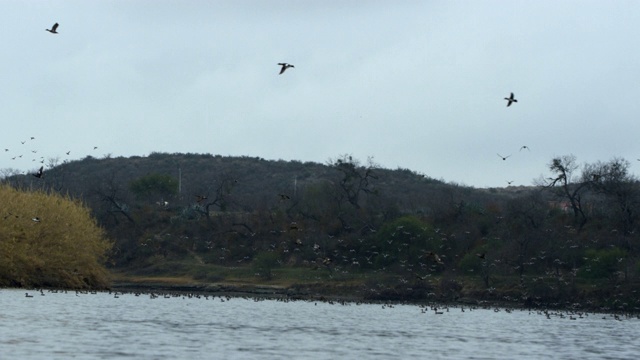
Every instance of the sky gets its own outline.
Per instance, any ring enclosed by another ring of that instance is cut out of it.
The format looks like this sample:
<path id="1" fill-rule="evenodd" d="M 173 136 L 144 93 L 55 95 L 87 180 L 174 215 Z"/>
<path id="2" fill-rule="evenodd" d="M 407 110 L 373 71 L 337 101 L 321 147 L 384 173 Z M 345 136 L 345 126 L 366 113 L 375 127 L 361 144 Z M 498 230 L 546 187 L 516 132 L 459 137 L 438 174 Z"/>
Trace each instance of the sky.
<path id="1" fill-rule="evenodd" d="M 146 156 L 153 152 L 214 154 L 324 163 L 346 153 L 363 162 L 370 156 L 380 167 L 409 169 L 436 179 L 480 188 L 531 185 L 541 176 L 549 175 L 548 165 L 554 157 L 573 154 L 581 164 L 621 157 L 630 161 L 633 174 L 640 173 L 640 100 L 640 1 L 303 1 L 299 0 L 173 1 L 15 1 L 0 1 L 1 51 L 0 61 L 0 167 L 33 171 L 42 159 L 76 160 L 86 157 Z M 518 102 L 507 108 L 505 99 L 513 91 Z M 280 76 L 280 61 L 295 65 Z M 58 35 L 44 31 L 59 22 Z"/>

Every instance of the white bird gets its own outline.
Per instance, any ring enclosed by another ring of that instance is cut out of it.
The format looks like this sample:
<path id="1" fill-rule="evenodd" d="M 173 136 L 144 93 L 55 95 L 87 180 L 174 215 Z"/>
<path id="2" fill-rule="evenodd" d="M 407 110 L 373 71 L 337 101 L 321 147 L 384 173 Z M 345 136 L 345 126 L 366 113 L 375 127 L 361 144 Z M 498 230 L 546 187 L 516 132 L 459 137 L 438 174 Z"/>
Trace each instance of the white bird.
<path id="1" fill-rule="evenodd" d="M 505 160 L 511 156 L 512 155 L 503 156 L 498 153 L 497 155 L 501 158 L 503 159 L 501 160 Z"/>
<path id="2" fill-rule="evenodd" d="M 52 27 L 51 29 L 44 29 L 47 31 L 53 34 L 58 34 L 57 29 L 59 25 L 58 23 L 55 23 Z"/>
<path id="3" fill-rule="evenodd" d="M 293 68 L 296 66 L 286 63 L 279 63 L 277 64 L 282 66 L 280 71 L 279 75 L 284 73 L 288 68 Z"/>

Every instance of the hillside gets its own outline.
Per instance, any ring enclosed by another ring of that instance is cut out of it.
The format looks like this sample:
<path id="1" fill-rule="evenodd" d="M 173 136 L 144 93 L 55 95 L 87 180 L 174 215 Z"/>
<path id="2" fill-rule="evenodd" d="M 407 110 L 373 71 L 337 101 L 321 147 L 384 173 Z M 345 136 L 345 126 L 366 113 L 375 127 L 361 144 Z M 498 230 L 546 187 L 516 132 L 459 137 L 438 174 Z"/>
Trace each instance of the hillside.
<path id="1" fill-rule="evenodd" d="M 84 201 L 115 244 L 109 265 L 122 276 L 178 277 L 204 283 L 243 282 L 297 286 L 346 287 L 361 297 L 379 299 L 425 299 L 430 293 L 442 298 L 491 298 L 499 294 L 515 301 L 540 302 L 576 301 L 583 295 L 609 306 L 623 298 L 629 306 L 640 272 L 635 224 L 639 208 L 637 180 L 624 178 L 597 182 L 582 181 L 560 174 L 551 185 L 535 188 L 477 189 L 446 183 L 406 169 L 381 169 L 372 161 L 361 162 L 345 154 L 324 164 L 207 155 L 154 153 L 147 157 L 85 159 L 53 166 L 40 178 L 20 174 L 4 180 L 17 188 L 30 189 L 37 188 L 64 193 Z M 617 285 L 625 289 L 605 302 Z"/>

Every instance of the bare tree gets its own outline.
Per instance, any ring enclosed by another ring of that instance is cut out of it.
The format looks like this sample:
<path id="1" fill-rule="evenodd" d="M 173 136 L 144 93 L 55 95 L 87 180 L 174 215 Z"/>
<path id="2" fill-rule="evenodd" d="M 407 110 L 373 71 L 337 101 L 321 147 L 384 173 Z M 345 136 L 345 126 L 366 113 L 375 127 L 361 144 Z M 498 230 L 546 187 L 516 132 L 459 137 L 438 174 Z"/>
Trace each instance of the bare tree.
<path id="1" fill-rule="evenodd" d="M 93 190 L 94 193 L 102 202 L 107 204 L 108 208 L 107 213 L 111 215 L 117 224 L 118 220 L 116 214 L 121 214 L 132 223 L 136 223 L 130 214 L 129 207 L 125 202 L 123 197 L 125 192 L 118 181 L 115 178 L 115 174 L 111 173 L 102 183 Z"/>
<path id="2" fill-rule="evenodd" d="M 343 155 L 336 159 L 329 161 L 329 165 L 339 171 L 342 175 L 338 185 L 340 191 L 339 200 L 345 200 L 349 203 L 356 209 L 361 209 L 360 199 L 362 194 L 376 194 L 370 181 L 378 179 L 374 172 L 379 166 L 373 162 L 373 157 L 368 157 L 366 165 L 362 166 L 358 160 L 353 159 L 351 155 Z"/>
<path id="3" fill-rule="evenodd" d="M 541 185 L 549 189 L 560 198 L 566 199 L 569 203 L 574 216 L 574 221 L 578 226 L 579 231 L 586 224 L 588 219 L 583 202 L 583 194 L 588 188 L 589 182 L 584 182 L 576 181 L 575 172 L 579 167 L 576 162 L 576 157 L 573 155 L 566 155 L 554 158 L 549 165 L 549 169 L 553 176 L 540 180 Z"/>
<path id="4" fill-rule="evenodd" d="M 633 233 L 636 222 L 639 216 L 640 206 L 640 184 L 637 178 L 629 173 L 630 164 L 627 160 L 620 158 L 614 158 L 607 163 L 599 162 L 594 164 L 586 165 L 583 172 L 582 181 L 589 184 L 594 191 L 605 196 L 612 204 L 615 210 L 614 215 L 622 226 L 622 235 L 627 236 Z"/>
<path id="5" fill-rule="evenodd" d="M 197 206 L 197 211 L 205 215 L 211 221 L 210 212 L 212 207 L 218 207 L 221 211 L 225 211 L 229 204 L 230 195 L 238 181 L 228 174 L 223 174 L 215 181 L 213 186 L 211 186 L 207 192 L 203 194 L 195 194 L 196 200 L 199 206 Z M 211 194 L 211 189 L 214 194 Z"/>

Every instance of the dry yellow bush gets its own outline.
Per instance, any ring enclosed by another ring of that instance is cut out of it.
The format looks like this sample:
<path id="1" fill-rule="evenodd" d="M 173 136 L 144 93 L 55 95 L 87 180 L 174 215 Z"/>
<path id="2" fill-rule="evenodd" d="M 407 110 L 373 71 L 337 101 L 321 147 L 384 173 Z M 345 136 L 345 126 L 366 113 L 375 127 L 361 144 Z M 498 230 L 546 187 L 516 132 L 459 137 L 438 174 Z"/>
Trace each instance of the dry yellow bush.
<path id="1" fill-rule="evenodd" d="M 106 238 L 104 233 L 91 216 L 89 210 L 78 201 L 56 194 L 48 194 L 41 191 L 22 191 L 0 184 L 0 286 L 78 288 L 103 288 L 109 285 L 108 273 L 104 266 L 107 252 L 111 249 L 112 245 Z"/>

